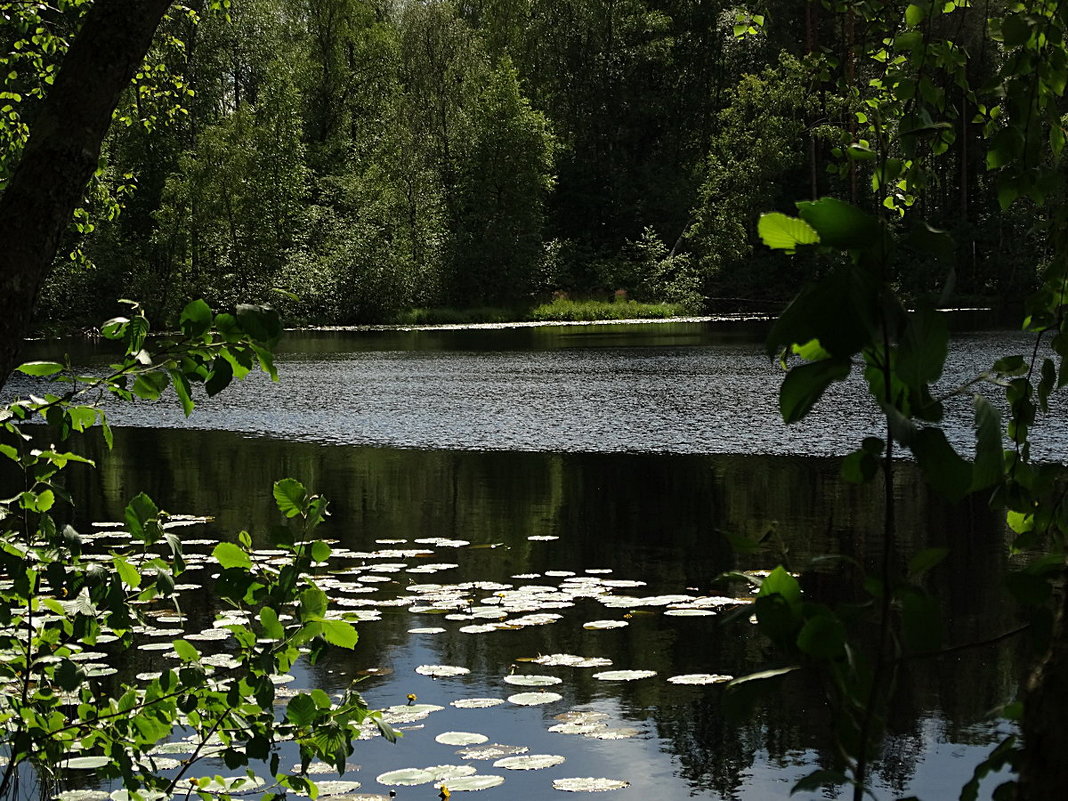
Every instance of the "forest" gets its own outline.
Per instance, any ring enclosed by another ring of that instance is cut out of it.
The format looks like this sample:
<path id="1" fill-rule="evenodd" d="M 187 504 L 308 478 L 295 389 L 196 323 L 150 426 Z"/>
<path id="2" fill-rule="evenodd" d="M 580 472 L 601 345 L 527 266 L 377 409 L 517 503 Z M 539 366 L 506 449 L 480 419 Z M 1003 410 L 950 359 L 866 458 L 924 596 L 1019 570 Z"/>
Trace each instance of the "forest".
<path id="1" fill-rule="evenodd" d="M 522 316 L 540 301 L 569 298 L 635 299 L 685 313 L 773 310 L 796 292 L 807 273 L 759 244 L 758 214 L 829 195 L 874 208 L 879 181 L 869 120 L 886 91 L 877 78 L 913 47 L 900 15 L 878 3 L 765 1 L 749 9 L 718 0 L 429 0 L 235 0 L 224 15 L 195 2 L 173 6 L 117 112 L 96 173 L 37 305 L 38 330 L 87 328 L 113 314 L 115 297 L 145 298 L 149 318 L 170 325 L 189 298 L 204 297 L 211 305 L 271 301 L 290 324 L 356 324 L 420 319 L 413 310 L 447 306 Z M 997 130 L 999 108 L 982 91 L 1004 68 L 1004 36 L 988 20 L 997 10 L 958 0 L 924 22 L 930 66 L 917 80 L 894 87 L 897 101 L 932 131 L 915 153 L 893 153 L 899 174 L 887 177 L 896 235 L 904 236 L 921 222 L 952 235 L 953 269 L 934 265 L 920 252 L 897 260 L 895 286 L 908 297 L 962 305 L 1019 299 L 1037 284 L 1048 255 L 1040 225 L 1046 213 L 1029 199 L 1007 204 L 991 174 L 986 142 Z M 10 146 L 22 136 L 86 4 L 68 1 L 0 24 L 7 55 L 0 132 Z M 0 188 L 17 159 L 18 148 L 5 146 Z"/>
<path id="2" fill-rule="evenodd" d="M 274 482 L 270 497 L 286 523 L 267 532 L 282 569 L 261 562 L 247 530 L 198 558 L 220 568 L 214 592 L 247 615 L 224 626 L 234 637 L 234 681 L 211 682 L 203 652 L 182 638 L 172 641 L 180 665 L 110 694 L 78 661 L 82 647 L 109 641 L 129 650 L 141 604 L 170 600 L 187 565 L 169 514 L 142 492 L 121 511 L 131 539 L 99 561 L 81 559 L 82 538 L 58 511 L 70 500 L 61 471 L 93 460 L 35 438 L 27 423 L 41 418 L 58 444 L 97 426 L 112 445 L 103 398 L 155 401 L 172 389 L 184 412 L 257 370 L 277 379 L 273 355 L 286 325 L 408 321 L 442 306 L 518 315 L 545 299 L 635 299 L 690 312 L 785 308 L 769 325 L 762 362 L 783 367 L 776 408 L 785 425 L 827 416 L 824 392 L 855 377 L 877 413 L 876 428 L 836 465 L 845 484 L 870 485 L 879 499 L 880 552 L 852 562 L 854 590 L 836 602 L 783 564 L 754 576 L 753 617 L 769 667 L 726 679 L 739 705 L 802 675 L 826 700 L 834 758 L 797 782 L 795 790 L 843 787 L 858 801 L 869 791 L 905 661 L 949 657 L 1027 633 L 1033 641 L 1019 697 L 995 713 L 1014 728 L 975 768 L 959 797 L 972 800 L 990 775 L 997 800 L 1059 797 L 1068 783 L 1063 711 L 1068 705 L 1068 601 L 1064 547 L 1068 518 L 1063 465 L 1031 457 L 1032 434 L 1068 381 L 1068 212 L 1063 205 L 1068 6 L 1056 0 L 898 3 L 854 0 L 735 7 L 619 0 L 443 2 L 63 0 L 0 3 L 4 61 L 0 97 L 0 381 L 13 371 L 56 384 L 0 408 L 0 450 L 25 487 L 0 503 L 0 648 L 9 759 L 0 775 L 0 798 L 17 798 L 30 769 L 100 770 L 99 777 L 171 796 L 218 733 L 229 769 L 267 760 L 279 790 L 316 794 L 306 768 L 316 758 L 341 773 L 362 729 L 398 734 L 355 693 L 296 692 L 276 718 L 276 683 L 301 658 L 356 646 L 355 616 L 333 615 L 313 573 L 334 551 L 317 533 L 329 501 L 292 477 Z M 950 547 L 912 548 L 916 524 L 899 510 L 909 459 L 928 488 L 951 504 L 980 499 L 997 512 L 1013 561 L 1004 582 L 1020 625 L 971 642 L 943 642 L 937 594 L 925 577 L 949 556 Z M 942 305 L 1020 305 L 1026 348 L 1005 337 L 1006 352 L 958 387 L 941 383 L 953 344 Z M 70 361 L 18 361 L 25 334 L 73 328 L 123 343 L 125 353 L 101 375 L 78 375 Z M 180 726 L 195 730 L 193 753 L 176 768 L 158 769 L 152 749 Z M 296 741 L 301 763 L 282 771 L 278 744 Z M 760 553 L 768 535 L 729 541 L 738 553 Z M 971 439 L 964 450 L 946 434 L 962 413 Z M 198 798 L 211 801 L 214 778 L 193 779 Z"/>

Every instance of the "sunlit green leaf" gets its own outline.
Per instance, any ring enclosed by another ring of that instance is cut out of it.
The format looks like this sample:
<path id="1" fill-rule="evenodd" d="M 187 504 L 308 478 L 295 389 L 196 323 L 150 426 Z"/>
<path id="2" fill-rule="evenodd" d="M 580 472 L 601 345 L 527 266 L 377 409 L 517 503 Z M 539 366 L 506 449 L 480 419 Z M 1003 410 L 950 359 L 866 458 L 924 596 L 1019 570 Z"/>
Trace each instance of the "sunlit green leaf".
<path id="1" fill-rule="evenodd" d="M 56 374 L 64 369 L 62 364 L 56 362 L 42 361 L 24 362 L 14 369 L 18 371 L 31 376 L 41 377 Z"/>
<path id="2" fill-rule="evenodd" d="M 297 480 L 291 478 L 287 478 L 274 483 L 273 494 L 279 511 L 287 517 L 294 517 L 306 510 L 307 492 L 304 486 Z"/>
<path id="3" fill-rule="evenodd" d="M 815 230 L 804 220 L 776 212 L 761 214 L 758 223 L 758 234 L 765 245 L 770 248 L 793 253 L 799 245 L 806 245 L 815 244 L 820 241 L 819 236 Z"/>
<path id="4" fill-rule="evenodd" d="M 219 544 L 213 549 L 212 556 L 223 568 L 251 568 L 252 563 L 248 553 L 237 545 L 233 543 L 224 542 Z"/>
<path id="5" fill-rule="evenodd" d="M 342 648 L 351 649 L 355 647 L 358 639 L 358 634 L 356 630 L 350 623 L 337 620 L 321 620 L 322 628 L 322 635 L 331 644 Z"/>

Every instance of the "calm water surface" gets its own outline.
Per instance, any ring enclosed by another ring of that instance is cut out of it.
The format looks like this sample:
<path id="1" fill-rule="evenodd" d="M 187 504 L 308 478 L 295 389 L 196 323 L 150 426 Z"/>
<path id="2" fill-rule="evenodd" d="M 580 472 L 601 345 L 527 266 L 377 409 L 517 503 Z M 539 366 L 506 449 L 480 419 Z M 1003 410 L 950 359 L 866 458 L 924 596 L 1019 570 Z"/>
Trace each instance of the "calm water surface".
<path id="1" fill-rule="evenodd" d="M 655 800 L 786 798 L 792 781 L 827 761 L 822 701 L 798 680 L 752 721 L 727 720 L 720 686 L 676 687 L 665 680 L 681 673 L 744 673 L 762 665 L 762 646 L 744 619 L 726 626 L 719 616 L 675 618 L 659 607 L 609 608 L 590 598 L 554 611 L 563 617 L 552 625 L 472 635 L 458 630 L 469 623 L 388 605 L 416 584 L 478 582 L 556 587 L 574 574 L 646 582 L 617 595 L 716 594 L 727 589 L 712 580 L 726 569 L 772 567 L 783 554 L 736 556 L 725 534 L 766 535 L 793 565 L 816 553 L 842 551 L 869 563 L 880 548 L 879 490 L 841 485 L 836 458 L 880 427 L 857 382 L 835 388 L 812 424 L 788 429 L 779 423 L 773 390 L 781 376 L 750 329 L 721 332 L 695 325 L 589 329 L 331 334 L 291 337 L 279 361 L 282 383 L 253 379 L 201 405 L 188 423 L 169 406 L 146 404 L 114 414 L 125 425 L 99 471 L 81 474 L 84 520 L 118 519 L 128 497 L 143 488 L 174 512 L 217 515 L 207 532 L 189 536 L 228 537 L 241 528 L 262 532 L 273 522 L 270 482 L 290 474 L 332 499 L 328 535 L 353 552 L 397 547 L 376 540 L 458 539 L 470 546 L 435 548 L 431 562 L 456 565 L 429 576 L 418 571 L 427 559 L 385 559 L 394 568 L 352 603 L 367 601 L 382 619 L 361 624 L 358 650 L 300 670 L 294 687 L 340 688 L 374 668 L 361 687 L 373 707 L 402 704 L 408 692 L 445 709 L 418 723 L 395 747 L 378 740 L 359 744 L 349 778 L 364 783 L 361 792 L 384 793 L 374 776 L 391 769 L 460 762 L 453 749 L 433 739 L 446 730 L 481 732 L 492 741 L 568 757 L 564 765 L 541 771 L 502 771 L 478 762 L 479 772 L 505 775 L 506 784 L 480 793 L 486 800 L 556 798 L 552 778 L 599 775 L 629 781 L 632 787 L 605 796 Z M 989 711 L 1012 697 L 1026 655 L 1013 645 L 964 651 L 907 668 L 879 767 L 879 798 L 915 794 L 928 800 L 955 797 L 974 766 L 999 738 Z M 948 544 L 953 556 L 935 574 L 952 644 L 984 639 L 1013 625 L 1011 607 L 998 588 L 1006 560 L 1002 525 L 979 501 L 948 507 L 905 465 L 897 495 L 905 548 Z M 960 334 L 944 385 L 961 384 L 1008 350 L 1026 352 L 1028 341 L 1017 334 Z M 502 682 L 511 671 L 556 674 L 562 700 L 546 706 L 456 709 L 448 702 L 469 697 L 505 697 L 521 690 Z M 598 682 L 590 669 L 534 667 L 525 659 L 560 652 L 612 659 L 612 668 L 656 670 L 657 676 L 632 683 Z M 610 726 L 638 729 L 634 738 L 606 741 L 548 732 L 554 715 L 576 708 L 606 712 Z M 846 577 L 818 573 L 805 579 L 823 596 L 845 599 L 857 590 Z M 455 664 L 472 669 L 465 677 L 434 680 L 414 672 L 420 664 Z M 200 592 L 183 599 L 195 625 L 208 625 L 213 612 Z M 970 437 L 965 399 L 952 436 L 964 448 Z M 348 569 L 371 574 L 384 559 L 367 557 L 346 562 Z M 627 621 L 625 628 L 595 632 L 582 624 L 607 618 Z M 400 799 L 433 799 L 436 790 L 399 787 Z M 492 603 L 494 591 L 473 587 L 472 604 Z M 443 634 L 409 634 L 409 628 L 441 626 Z M 1062 439 L 1051 437 L 1052 457 L 1063 451 Z"/>

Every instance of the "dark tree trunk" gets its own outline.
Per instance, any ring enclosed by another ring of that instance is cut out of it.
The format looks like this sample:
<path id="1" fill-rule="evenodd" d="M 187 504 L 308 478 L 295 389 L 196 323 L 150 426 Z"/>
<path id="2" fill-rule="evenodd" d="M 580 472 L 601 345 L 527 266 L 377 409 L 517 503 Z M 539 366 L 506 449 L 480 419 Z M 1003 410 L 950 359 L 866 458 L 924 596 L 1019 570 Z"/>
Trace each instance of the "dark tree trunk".
<path id="1" fill-rule="evenodd" d="M 154 33 L 172 0 L 97 0 L 72 44 L 32 126 L 26 148 L 0 200 L 0 387 L 17 364 L 21 342 L 29 331 L 32 313 L 42 282 L 56 254 L 63 233 L 98 163 L 101 144 L 121 95 L 146 54 Z"/>

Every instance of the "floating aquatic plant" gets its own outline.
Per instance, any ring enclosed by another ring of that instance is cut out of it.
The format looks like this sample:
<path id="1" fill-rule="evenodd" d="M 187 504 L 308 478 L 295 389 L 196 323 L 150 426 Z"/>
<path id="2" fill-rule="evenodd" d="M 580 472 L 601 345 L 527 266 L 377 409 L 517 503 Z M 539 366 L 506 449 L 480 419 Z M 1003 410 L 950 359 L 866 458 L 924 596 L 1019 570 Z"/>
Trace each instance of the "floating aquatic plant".
<path id="1" fill-rule="evenodd" d="M 585 777 L 587 778 L 566 778 L 553 780 L 553 789 L 570 792 L 601 792 L 622 789 L 630 786 L 630 782 L 614 779 Z"/>
<path id="2" fill-rule="evenodd" d="M 467 732 L 452 731 L 439 734 L 435 737 L 435 741 L 446 745 L 457 746 L 465 746 L 479 744 L 487 742 L 489 738 L 485 735 L 479 733 Z"/>
<path id="3" fill-rule="evenodd" d="M 528 693 L 521 693 L 509 696 L 507 700 L 511 703 L 522 706 L 537 706 L 562 700 L 561 694 L 550 692 L 530 692 Z"/>

